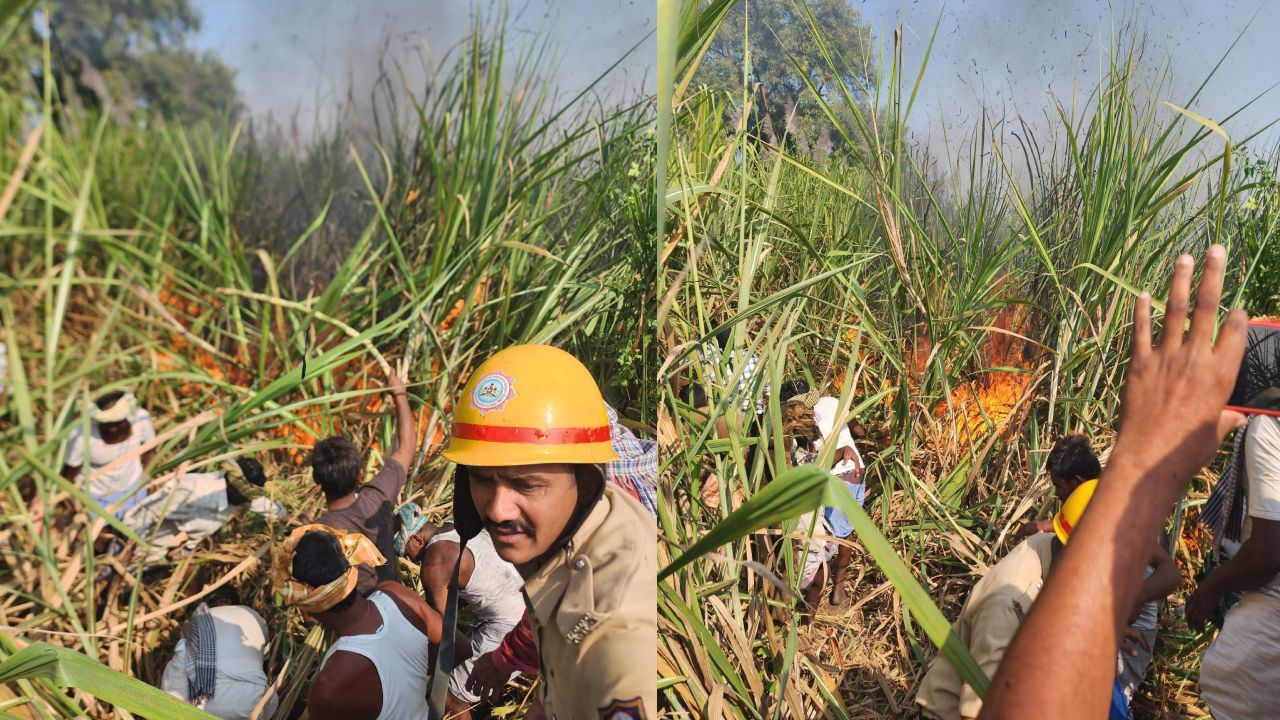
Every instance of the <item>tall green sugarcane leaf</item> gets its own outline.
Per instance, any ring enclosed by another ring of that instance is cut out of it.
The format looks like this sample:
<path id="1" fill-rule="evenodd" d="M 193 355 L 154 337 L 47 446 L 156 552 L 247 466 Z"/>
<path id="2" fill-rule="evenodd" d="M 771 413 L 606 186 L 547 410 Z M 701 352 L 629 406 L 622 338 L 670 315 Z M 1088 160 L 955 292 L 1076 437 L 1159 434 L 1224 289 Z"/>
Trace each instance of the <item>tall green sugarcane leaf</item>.
<path id="1" fill-rule="evenodd" d="M 805 465 L 788 470 L 744 503 L 661 571 L 658 576 L 659 582 L 710 552 L 763 528 L 774 526 L 821 507 L 836 507 L 847 515 L 860 541 L 901 596 L 905 605 L 946 659 L 954 666 L 961 677 L 980 697 L 985 695 L 989 680 L 928 594 L 849 492 L 843 481 L 830 473 L 815 466 Z"/>
<path id="2" fill-rule="evenodd" d="M 143 717 L 159 720 L 216 720 L 215 716 L 200 710 L 146 683 L 113 670 L 76 651 L 43 643 L 33 643 L 0 664 L 0 683 L 29 679 L 43 679 L 61 688 L 75 688 L 103 701 Z"/>

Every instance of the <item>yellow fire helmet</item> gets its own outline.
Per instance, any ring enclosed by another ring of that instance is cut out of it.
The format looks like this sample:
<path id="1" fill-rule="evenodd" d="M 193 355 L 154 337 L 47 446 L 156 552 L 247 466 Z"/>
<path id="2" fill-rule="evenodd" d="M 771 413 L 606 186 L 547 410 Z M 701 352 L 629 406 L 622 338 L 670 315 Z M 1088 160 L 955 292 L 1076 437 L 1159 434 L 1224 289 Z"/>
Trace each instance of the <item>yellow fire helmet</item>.
<path id="1" fill-rule="evenodd" d="M 528 344 L 509 347 L 493 355 L 474 371 L 456 402 L 449 445 L 443 457 L 459 465 L 494 467 L 552 463 L 597 464 L 617 460 L 611 443 L 609 422 L 602 394 L 587 368 L 572 355 L 553 346 Z"/>
<path id="2" fill-rule="evenodd" d="M 1057 538 L 1065 545 L 1068 541 L 1070 535 L 1078 524 L 1094 494 L 1098 481 L 1094 479 L 1081 483 L 1069 496 L 1063 503 L 1058 513 L 1054 516 L 1053 525 Z"/>

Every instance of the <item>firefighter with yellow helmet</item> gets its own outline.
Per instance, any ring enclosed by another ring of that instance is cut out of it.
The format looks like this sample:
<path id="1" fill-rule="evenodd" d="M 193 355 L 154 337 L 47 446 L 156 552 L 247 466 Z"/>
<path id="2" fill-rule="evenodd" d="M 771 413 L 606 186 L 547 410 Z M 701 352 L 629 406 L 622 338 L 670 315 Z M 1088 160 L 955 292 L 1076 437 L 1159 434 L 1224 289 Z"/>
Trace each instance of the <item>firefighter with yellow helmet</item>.
<path id="1" fill-rule="evenodd" d="M 446 458 L 456 464 L 454 512 L 457 529 L 465 539 L 487 529 L 498 556 L 515 565 L 525 582 L 523 591 L 539 655 L 542 712 L 551 720 L 654 718 L 656 713 L 656 526 L 642 504 L 605 482 L 602 465 L 615 459 L 604 401 L 593 376 L 575 357 L 554 347 L 522 344 L 498 352 L 475 369 L 456 403 Z"/>
<path id="2" fill-rule="evenodd" d="M 1003 558 L 986 572 L 973 587 L 953 626 L 953 631 L 969 650 L 975 661 L 988 677 L 994 676 L 1008 646 L 1047 580 L 1054 558 L 1066 544 L 1072 531 L 1079 523 L 1093 495 L 1096 479 L 1079 484 L 1065 501 L 1053 521 L 1055 532 L 1036 533 L 1017 545 Z M 976 690 L 968 685 L 955 667 L 940 653 L 931 664 L 918 689 L 915 700 L 922 717 L 931 720 L 972 720 L 980 715 L 984 701 Z"/>

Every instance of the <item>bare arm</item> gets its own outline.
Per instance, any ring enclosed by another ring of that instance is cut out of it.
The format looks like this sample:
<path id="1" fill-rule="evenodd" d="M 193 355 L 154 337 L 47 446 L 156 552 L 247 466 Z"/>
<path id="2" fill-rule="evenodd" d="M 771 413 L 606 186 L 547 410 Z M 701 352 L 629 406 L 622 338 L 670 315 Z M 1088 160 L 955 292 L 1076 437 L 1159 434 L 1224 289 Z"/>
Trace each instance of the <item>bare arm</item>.
<path id="1" fill-rule="evenodd" d="M 443 614 L 447 602 L 448 590 L 454 566 L 458 559 L 459 544 L 451 541 L 440 541 L 430 544 L 424 554 L 421 570 L 421 578 L 427 603 L 437 612 Z M 474 569 L 474 556 L 468 551 L 464 556 L 459 572 L 459 587 L 466 587 Z"/>
<path id="2" fill-rule="evenodd" d="M 1243 591 L 1256 590 L 1280 573 L 1280 521 L 1252 518 L 1251 532 L 1250 536 L 1233 559 L 1213 572 L 1210 577 L 1218 576 L 1215 582 L 1225 591 Z"/>
<path id="3" fill-rule="evenodd" d="M 404 376 L 404 364 L 401 360 L 398 370 L 388 375 L 387 390 L 392 398 L 396 420 L 397 445 L 389 458 L 397 461 L 407 472 L 416 452 L 416 436 L 415 418 L 409 404 Z"/>
<path id="4" fill-rule="evenodd" d="M 1046 707 L 1055 708 L 1055 717 L 1072 720 L 1107 716 L 1118 642 L 1126 617 L 1138 595 L 1144 564 L 1149 559 L 1151 539 L 1194 473 L 1209 460 L 1229 430 L 1244 420 L 1239 414 L 1222 409 L 1232 389 L 1243 352 L 1247 319 L 1242 310 L 1231 311 L 1215 343 L 1213 336 L 1225 262 L 1224 248 L 1215 245 L 1209 251 L 1189 334 L 1183 339 L 1193 266 L 1190 256 L 1180 256 L 1175 267 L 1160 345 L 1151 346 L 1151 299 L 1145 292 L 1136 303 L 1133 350 L 1123 392 L 1118 440 L 1095 496 L 1009 650 L 992 683 L 984 709 L 983 718 L 1038 717 Z"/>
<path id="5" fill-rule="evenodd" d="M 412 614 L 406 614 L 406 618 L 419 630 L 423 632 L 431 643 L 439 645 L 443 629 L 443 612 L 438 612 L 429 605 L 424 598 L 397 581 L 383 581 L 376 588 L 394 597 L 402 611 L 407 610 Z M 460 662 L 470 657 L 470 644 L 465 635 L 455 630 L 455 647 L 454 654 L 455 662 Z"/>
<path id="6" fill-rule="evenodd" d="M 1020 541 L 1035 534 L 1054 531 L 1053 525 L 1051 519 L 1040 519 L 1024 522 L 1014 534 L 1014 541 Z"/>
<path id="7" fill-rule="evenodd" d="M 1182 582 L 1182 578 L 1174 561 L 1167 551 L 1158 544 L 1154 544 L 1148 564 L 1154 567 L 1154 571 L 1142 582 L 1137 603 L 1137 608 L 1148 602 L 1163 600 L 1173 593 Z"/>
<path id="8" fill-rule="evenodd" d="M 1251 518 L 1252 523 L 1250 536 L 1231 560 L 1213 571 L 1205 578 L 1187 602 L 1187 620 L 1192 628 L 1203 629 L 1207 621 L 1211 617 L 1224 593 L 1256 590 L 1280 573 L 1280 521 Z"/>

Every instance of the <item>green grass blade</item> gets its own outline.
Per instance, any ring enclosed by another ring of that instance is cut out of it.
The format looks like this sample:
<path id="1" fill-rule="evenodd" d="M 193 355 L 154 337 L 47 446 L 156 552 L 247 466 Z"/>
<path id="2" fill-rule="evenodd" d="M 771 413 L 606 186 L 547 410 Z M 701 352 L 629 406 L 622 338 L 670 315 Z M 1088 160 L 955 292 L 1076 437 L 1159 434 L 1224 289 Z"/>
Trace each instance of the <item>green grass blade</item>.
<path id="1" fill-rule="evenodd" d="M 801 466 L 788 471 L 757 493 L 659 572 L 659 582 L 710 552 L 760 529 L 776 525 L 821 507 L 837 507 L 847 514 L 860 541 L 902 597 L 903 602 L 941 653 L 956 669 L 962 678 L 980 697 L 985 695 L 989 680 L 930 597 L 878 529 L 849 493 L 842 481 L 824 470 L 811 466 Z"/>
<path id="2" fill-rule="evenodd" d="M 26 679 L 44 679 L 61 688 L 75 688 L 103 701 L 143 717 L 159 720 L 213 720 L 213 716 L 139 680 L 122 675 L 78 652 L 44 643 L 33 643 L 0 664 L 0 682 L 10 682 Z"/>

